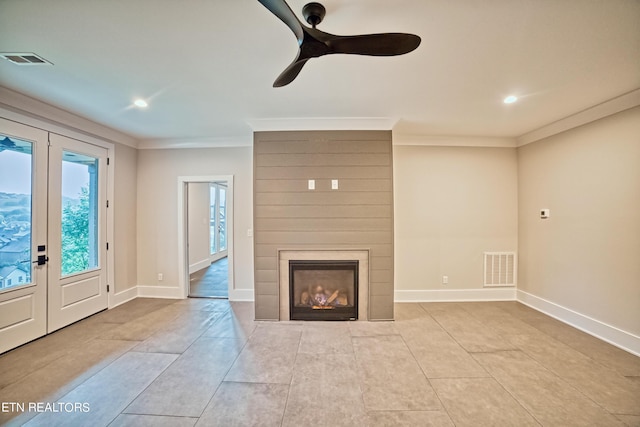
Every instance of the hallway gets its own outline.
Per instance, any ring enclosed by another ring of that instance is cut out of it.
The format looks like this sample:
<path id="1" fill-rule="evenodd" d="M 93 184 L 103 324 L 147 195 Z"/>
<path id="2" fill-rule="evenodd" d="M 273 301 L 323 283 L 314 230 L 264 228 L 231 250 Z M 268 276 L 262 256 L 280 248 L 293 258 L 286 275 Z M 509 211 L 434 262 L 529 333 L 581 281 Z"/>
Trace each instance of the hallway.
<path id="1" fill-rule="evenodd" d="M 213 263 L 208 268 L 200 270 L 190 275 L 190 289 L 189 296 L 194 297 L 228 298 L 228 257 L 225 257 Z"/>

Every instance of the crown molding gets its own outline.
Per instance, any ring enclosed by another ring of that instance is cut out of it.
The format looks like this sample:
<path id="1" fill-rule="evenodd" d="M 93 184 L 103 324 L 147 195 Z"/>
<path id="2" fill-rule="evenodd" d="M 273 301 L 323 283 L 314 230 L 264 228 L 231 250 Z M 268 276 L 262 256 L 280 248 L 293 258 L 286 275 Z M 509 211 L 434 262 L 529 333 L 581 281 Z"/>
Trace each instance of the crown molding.
<path id="1" fill-rule="evenodd" d="M 223 137 L 204 137 L 182 138 L 160 139 L 147 139 L 139 140 L 137 148 L 142 150 L 157 149 L 181 149 L 204 148 L 227 148 L 248 147 L 253 146 L 253 135 L 249 133 L 245 135 L 234 135 Z"/>
<path id="2" fill-rule="evenodd" d="M 15 116 L 9 118 L 34 127 L 45 128 L 45 130 L 73 137 L 76 133 L 114 143 L 118 143 L 132 147 L 137 148 L 138 142 L 136 138 L 72 113 L 10 89 L 0 85 L 0 107 Z"/>
<path id="3" fill-rule="evenodd" d="M 333 131 L 340 130 L 392 130 L 395 125 L 399 120 L 395 118 L 381 117 L 328 117 L 322 118 L 278 118 L 250 119 L 245 122 L 251 127 L 254 132 L 271 131 L 322 131 L 329 130 Z"/>
<path id="4" fill-rule="evenodd" d="M 393 141 L 393 145 L 402 146 L 439 146 L 462 147 L 487 147 L 512 148 L 516 148 L 516 139 L 509 137 L 473 136 L 432 135 L 408 134 L 398 133 L 394 132 L 392 137 Z"/>
<path id="5" fill-rule="evenodd" d="M 579 112 L 522 135 L 516 138 L 518 147 L 549 137 L 554 135 L 600 119 L 640 105 L 640 89 L 636 89 L 632 91 Z"/>

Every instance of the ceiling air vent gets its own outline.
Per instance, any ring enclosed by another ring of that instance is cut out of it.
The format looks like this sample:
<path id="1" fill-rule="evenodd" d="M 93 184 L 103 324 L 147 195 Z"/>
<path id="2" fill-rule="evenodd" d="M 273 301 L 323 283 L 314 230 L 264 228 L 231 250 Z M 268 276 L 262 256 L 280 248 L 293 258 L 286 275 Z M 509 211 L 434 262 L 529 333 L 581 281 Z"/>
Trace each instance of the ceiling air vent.
<path id="1" fill-rule="evenodd" d="M 52 63 L 39 56 L 34 53 L 0 53 L 0 57 L 1 57 L 17 65 L 53 65 Z"/>

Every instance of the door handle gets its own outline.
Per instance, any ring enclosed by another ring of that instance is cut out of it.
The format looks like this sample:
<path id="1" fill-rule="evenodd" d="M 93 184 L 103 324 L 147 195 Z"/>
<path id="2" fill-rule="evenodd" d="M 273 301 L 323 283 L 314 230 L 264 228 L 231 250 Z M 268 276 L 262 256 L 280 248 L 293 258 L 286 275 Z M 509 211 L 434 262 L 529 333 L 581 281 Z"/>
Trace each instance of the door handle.
<path id="1" fill-rule="evenodd" d="M 49 260 L 48 256 L 44 255 L 38 255 L 37 259 L 36 261 L 32 261 L 32 263 L 39 265 L 45 265 Z"/>

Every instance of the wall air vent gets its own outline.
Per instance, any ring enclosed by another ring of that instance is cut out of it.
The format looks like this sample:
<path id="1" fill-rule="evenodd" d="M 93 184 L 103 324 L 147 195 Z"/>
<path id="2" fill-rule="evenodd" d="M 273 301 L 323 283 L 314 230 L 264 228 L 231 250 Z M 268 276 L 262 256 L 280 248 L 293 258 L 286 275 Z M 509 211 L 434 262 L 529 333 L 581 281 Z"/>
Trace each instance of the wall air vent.
<path id="1" fill-rule="evenodd" d="M 510 287 L 516 285 L 517 275 L 517 258 L 515 252 L 484 252 L 484 287 Z"/>
<path id="2" fill-rule="evenodd" d="M 9 61 L 17 65 L 53 65 L 52 63 L 46 60 L 40 56 L 34 53 L 0 53 L 0 57 Z"/>

